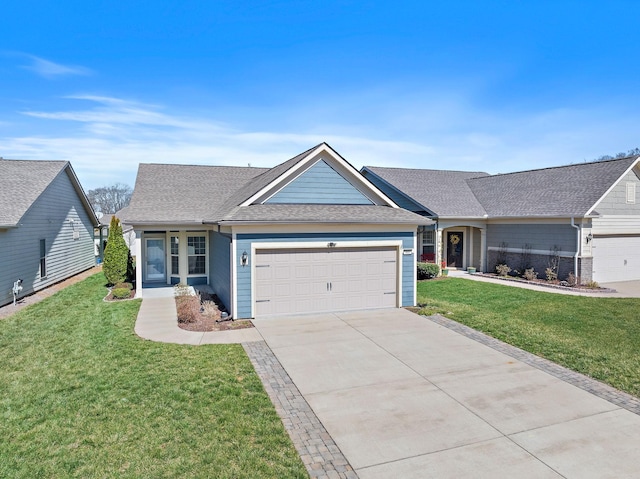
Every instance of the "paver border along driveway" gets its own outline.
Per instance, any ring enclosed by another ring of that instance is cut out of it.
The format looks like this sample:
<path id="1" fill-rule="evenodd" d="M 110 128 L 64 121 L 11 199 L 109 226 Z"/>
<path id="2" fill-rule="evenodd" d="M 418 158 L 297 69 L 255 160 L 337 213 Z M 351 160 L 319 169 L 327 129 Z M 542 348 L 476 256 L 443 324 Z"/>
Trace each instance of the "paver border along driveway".
<path id="1" fill-rule="evenodd" d="M 618 399 L 616 404 L 577 387 L 540 369 L 452 330 L 433 320 L 402 310 L 393 309 L 260 319 L 253 321 L 275 355 L 347 460 L 362 479 L 398 477 L 411 478 L 437 477 L 600 478 L 638 477 L 640 471 L 640 416 L 628 411 L 639 405 L 635 399 L 605 386 L 598 392 L 606 397 L 609 392 Z M 559 376 L 582 377 L 558 367 Z M 535 356 L 520 352 L 535 362 Z M 585 378 L 586 384 L 599 384 Z"/>

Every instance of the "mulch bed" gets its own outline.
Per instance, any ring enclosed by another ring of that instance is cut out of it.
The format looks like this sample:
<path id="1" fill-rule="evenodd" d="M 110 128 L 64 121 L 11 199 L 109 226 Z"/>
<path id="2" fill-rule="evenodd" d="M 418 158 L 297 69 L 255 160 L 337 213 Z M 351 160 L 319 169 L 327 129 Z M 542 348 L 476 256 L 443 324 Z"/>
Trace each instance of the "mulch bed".
<path id="1" fill-rule="evenodd" d="M 533 280 L 528 280 L 522 277 L 506 276 L 501 276 L 494 273 L 487 273 L 477 272 L 475 275 L 506 281 L 524 283 L 558 289 L 572 291 L 597 293 L 599 292 L 604 293 L 614 291 L 608 288 L 596 287 L 587 287 L 583 285 L 576 285 L 572 286 L 562 285 L 560 280 L 550 281 L 540 278 Z"/>
<path id="2" fill-rule="evenodd" d="M 203 332 L 220 331 L 242 329 L 254 327 L 253 323 L 249 320 L 239 320 L 223 319 L 221 312 L 226 310 L 218 296 L 202 292 L 197 296 L 189 296 L 183 300 L 192 302 L 192 307 L 182 308 L 179 306 L 180 296 L 176 296 L 176 304 L 178 311 L 178 326 L 182 329 L 190 331 Z M 181 313 L 186 309 L 186 314 Z"/>

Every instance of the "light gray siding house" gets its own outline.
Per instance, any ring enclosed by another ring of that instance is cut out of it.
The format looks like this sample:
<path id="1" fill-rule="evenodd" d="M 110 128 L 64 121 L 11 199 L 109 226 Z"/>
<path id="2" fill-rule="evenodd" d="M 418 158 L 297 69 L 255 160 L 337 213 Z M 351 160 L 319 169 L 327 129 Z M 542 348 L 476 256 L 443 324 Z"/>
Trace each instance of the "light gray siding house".
<path id="1" fill-rule="evenodd" d="M 95 263 L 93 232 L 97 219 L 69 162 L 61 161 L 33 161 L 0 159 L 0 306 L 13 301 L 12 289 L 14 281 L 23 279 L 23 295 L 42 289 L 92 267 Z"/>
<path id="2" fill-rule="evenodd" d="M 415 305 L 416 232 L 419 225 L 433 224 L 430 220 L 400 208 L 324 142 L 273 168 L 197 166 L 140 164 L 132 199 L 121 221 L 134 227 L 138 253 L 136 257 L 138 293 L 144 295 L 144 287 L 156 284 L 209 284 L 235 318 L 250 318 L 275 314 L 301 313 Z"/>
<path id="3" fill-rule="evenodd" d="M 479 172 L 464 172 L 371 167 L 363 167 L 362 174 L 394 200 L 415 212 L 434 220 L 436 225 L 423 227 L 419 236 L 422 258 L 456 268 L 476 267 L 479 271 L 493 271 L 497 262 L 505 260 L 511 268 L 520 270 L 527 265 L 533 267 L 543 277 L 553 255 L 558 254 L 560 263 L 559 275 L 562 280 L 571 272 L 585 282 L 594 280 L 602 283 L 640 279 L 640 204 L 637 199 L 640 179 L 639 156 L 633 157 L 496 175 Z"/>

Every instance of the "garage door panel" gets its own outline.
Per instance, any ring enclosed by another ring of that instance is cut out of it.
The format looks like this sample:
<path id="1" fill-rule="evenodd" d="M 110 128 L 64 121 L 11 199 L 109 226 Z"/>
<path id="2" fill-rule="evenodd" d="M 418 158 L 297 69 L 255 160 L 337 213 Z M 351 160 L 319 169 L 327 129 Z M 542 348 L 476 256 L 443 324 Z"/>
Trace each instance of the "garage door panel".
<path id="1" fill-rule="evenodd" d="M 620 281 L 640 280 L 640 237 L 634 236 L 615 236 L 611 237 L 597 237 L 593 239 L 592 247 L 593 261 L 593 279 L 598 282 L 602 283 Z"/>
<path id="2" fill-rule="evenodd" d="M 397 248 L 345 248 L 327 249 L 257 250 L 255 259 L 256 269 L 256 316 L 272 314 L 282 314 L 331 311 L 396 306 L 397 272 L 396 262 Z"/>

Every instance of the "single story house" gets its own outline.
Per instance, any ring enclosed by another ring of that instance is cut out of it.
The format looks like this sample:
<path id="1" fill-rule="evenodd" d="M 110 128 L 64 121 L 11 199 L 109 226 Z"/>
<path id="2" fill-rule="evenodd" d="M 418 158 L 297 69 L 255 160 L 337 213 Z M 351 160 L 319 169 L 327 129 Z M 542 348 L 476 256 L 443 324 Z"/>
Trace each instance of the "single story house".
<path id="1" fill-rule="evenodd" d="M 37 291 L 90 268 L 95 265 L 93 231 L 98 221 L 70 163 L 65 161 L 33 161 L 0 159 L 0 306 L 13 301 L 13 283 L 22 278 L 22 289 L 20 296 Z"/>
<path id="2" fill-rule="evenodd" d="M 422 260 L 440 263 L 456 268 L 474 267 L 481 271 L 493 271 L 497 263 L 505 263 L 510 267 L 521 271 L 526 267 L 532 267 L 544 278 L 545 269 L 556 261 L 559 265 L 559 279 L 565 279 L 571 272 L 584 282 L 595 281 L 600 283 L 640 279 L 640 204 L 636 195 L 640 187 L 640 157 L 636 155 L 626 158 L 569 165 L 504 174 L 489 175 L 483 172 L 472 172 L 374 167 L 363 167 L 362 174 L 401 207 L 434 220 L 434 225 L 421 227 L 418 242 Z"/>
<path id="3" fill-rule="evenodd" d="M 419 226 L 433 224 L 432 220 L 403 209 L 371 183 L 326 143 L 322 143 L 273 168 L 140 164 L 131 201 L 121 220 L 133 227 L 136 234 L 136 278 L 138 295 L 154 284 L 209 284 L 234 318 L 250 318 L 268 315 L 415 305 L 417 230 Z"/>

